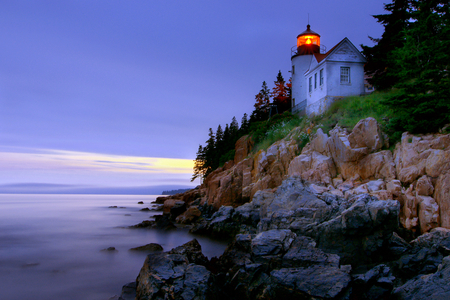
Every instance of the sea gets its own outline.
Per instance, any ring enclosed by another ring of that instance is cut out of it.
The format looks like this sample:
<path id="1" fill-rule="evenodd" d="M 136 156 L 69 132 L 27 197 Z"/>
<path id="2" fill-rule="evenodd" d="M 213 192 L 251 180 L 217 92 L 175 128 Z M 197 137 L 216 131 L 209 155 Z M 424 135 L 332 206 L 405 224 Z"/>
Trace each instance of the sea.
<path id="1" fill-rule="evenodd" d="M 150 229 L 132 229 L 127 227 L 152 218 L 156 214 L 162 213 L 155 211 L 141 211 L 144 207 L 152 208 L 157 195 L 86 195 L 0 194 L 0 300 L 51 300 L 55 299 L 76 300 L 107 300 L 116 295 L 120 295 L 122 286 L 135 280 L 144 262 L 147 253 L 132 251 L 128 249 L 151 243 L 158 243 L 167 251 L 195 238 L 200 242 L 204 254 L 210 258 L 221 255 L 226 247 L 226 242 L 190 234 L 187 229 L 164 230 Z M 114 247 L 117 251 L 104 251 L 110 247 Z M 137 204 L 141 200 L 145 204 Z"/>

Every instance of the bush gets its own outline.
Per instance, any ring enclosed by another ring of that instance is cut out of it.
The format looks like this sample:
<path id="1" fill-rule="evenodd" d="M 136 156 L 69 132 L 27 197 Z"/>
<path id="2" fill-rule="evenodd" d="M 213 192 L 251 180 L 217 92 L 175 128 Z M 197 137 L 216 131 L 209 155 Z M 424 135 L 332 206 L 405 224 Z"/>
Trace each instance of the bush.
<path id="1" fill-rule="evenodd" d="M 255 150 L 266 149 L 273 143 L 286 137 L 291 131 L 293 129 L 301 125 L 304 119 L 299 117 L 288 112 L 284 112 L 283 114 L 277 115 L 266 121 L 258 122 L 252 124 L 250 129 L 252 138 L 256 145 Z"/>

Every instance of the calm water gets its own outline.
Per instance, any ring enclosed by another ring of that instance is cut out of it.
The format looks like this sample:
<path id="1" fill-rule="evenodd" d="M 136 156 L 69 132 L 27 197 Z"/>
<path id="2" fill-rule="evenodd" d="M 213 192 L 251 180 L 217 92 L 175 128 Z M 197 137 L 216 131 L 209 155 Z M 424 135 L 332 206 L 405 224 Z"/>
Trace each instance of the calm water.
<path id="1" fill-rule="evenodd" d="M 131 248 L 154 242 L 162 245 L 165 251 L 182 244 L 196 237 L 201 244 L 204 254 L 210 258 L 222 254 L 227 244 L 190 234 L 185 230 L 164 231 L 148 229 L 127 229 L 122 227 L 136 224 L 151 217 L 156 212 L 143 212 L 138 210 L 149 206 L 156 196 L 102 195 L 10 195 L 0 194 L 0 299 L 5 300 L 25 299 L 42 300 L 62 299 L 85 300 L 106 300 L 120 292 L 123 284 L 134 281 L 145 259 L 146 254 L 127 251 Z M 113 253 L 100 250 L 114 246 L 118 251 Z M 137 201 L 143 201 L 145 205 L 139 205 Z M 109 206 L 117 206 L 123 208 L 109 208 Z"/>

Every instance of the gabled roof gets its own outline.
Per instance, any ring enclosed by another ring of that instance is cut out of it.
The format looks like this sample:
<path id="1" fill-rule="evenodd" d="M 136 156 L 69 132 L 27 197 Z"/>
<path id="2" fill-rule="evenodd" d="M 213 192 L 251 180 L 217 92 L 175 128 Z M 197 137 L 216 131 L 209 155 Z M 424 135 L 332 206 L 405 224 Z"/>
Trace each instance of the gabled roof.
<path id="1" fill-rule="evenodd" d="M 317 53 L 313 54 L 313 56 L 317 62 L 317 65 L 328 58 L 338 50 L 342 44 L 343 45 L 347 41 L 351 48 L 353 48 L 354 52 L 358 54 L 363 61 L 365 61 L 365 59 L 358 49 L 355 47 L 347 37 L 346 37 L 333 47 L 327 52 L 325 54 Z M 313 63 L 313 59 L 311 62 L 310 68 L 304 73 L 306 74 L 311 71 L 311 66 Z"/>

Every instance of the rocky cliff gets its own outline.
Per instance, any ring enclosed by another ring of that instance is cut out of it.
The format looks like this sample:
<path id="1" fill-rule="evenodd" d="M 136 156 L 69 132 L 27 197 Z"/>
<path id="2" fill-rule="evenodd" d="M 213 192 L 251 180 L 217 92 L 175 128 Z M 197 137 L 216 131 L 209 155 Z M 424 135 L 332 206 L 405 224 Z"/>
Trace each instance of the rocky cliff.
<path id="1" fill-rule="evenodd" d="M 300 150 L 297 138 L 302 129 L 294 129 L 286 138 L 275 143 L 266 150 L 251 153 L 253 145 L 249 136 L 244 136 L 236 142 L 236 158 L 210 174 L 201 187 L 202 194 L 201 203 L 213 206 L 216 210 L 223 206 L 239 206 L 250 201 L 257 191 L 276 188 L 288 177 L 298 177 L 311 183 L 310 188 L 317 194 L 328 193 L 347 198 L 351 195 L 367 193 L 382 200 L 394 199 L 400 203 L 400 220 L 402 225 L 409 230 L 425 233 L 436 227 L 450 228 L 450 135 L 432 134 L 420 136 L 415 136 L 405 133 L 393 152 L 386 150 L 389 145 L 387 137 L 382 133 L 375 119 L 367 118 L 359 122 L 350 133 L 338 126 L 326 134 L 319 128 L 305 147 Z"/>
<path id="2" fill-rule="evenodd" d="M 209 175 L 201 187 L 186 194 L 157 199 L 164 204 L 165 215 L 179 223 L 192 224 L 192 232 L 234 238 L 221 258 L 209 260 L 202 255 L 200 246 L 194 241 L 165 253 L 149 255 L 136 281 L 137 299 L 280 299 L 288 297 L 298 299 L 444 299 L 450 298 L 448 275 L 450 271 L 450 158 L 450 135 L 433 135 L 415 136 L 405 133 L 393 152 L 388 149 L 388 141 L 375 120 L 368 118 L 359 122 L 350 133 L 338 126 L 326 134 L 319 128 L 305 147 L 300 148 L 297 139 L 301 131 L 298 127 L 286 138 L 272 145 L 265 151 L 251 152 L 252 142 L 248 137 L 243 137 L 237 142 L 235 159 Z"/>

